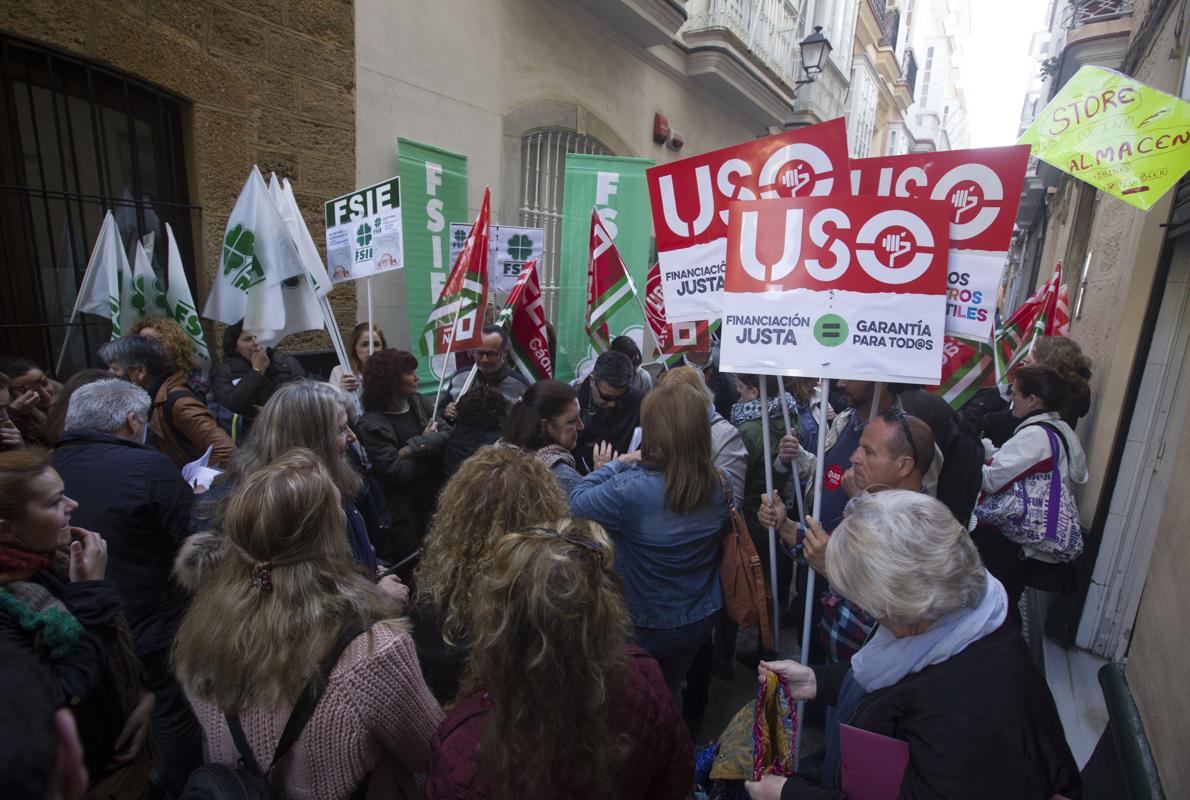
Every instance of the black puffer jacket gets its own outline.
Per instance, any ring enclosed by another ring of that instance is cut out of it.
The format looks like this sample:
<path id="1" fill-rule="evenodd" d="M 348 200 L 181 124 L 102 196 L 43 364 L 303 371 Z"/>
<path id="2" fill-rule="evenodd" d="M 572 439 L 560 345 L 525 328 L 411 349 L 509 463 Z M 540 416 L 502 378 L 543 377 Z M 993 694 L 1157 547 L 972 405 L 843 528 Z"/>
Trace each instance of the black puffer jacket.
<path id="1" fill-rule="evenodd" d="M 406 437 L 400 435 L 386 413 L 371 411 L 363 415 L 358 422 L 358 435 L 372 465 L 372 474 L 383 489 L 391 520 L 388 542 L 375 542 L 378 556 L 385 560 L 395 561 L 411 553 L 420 545 L 434 510 L 442 480 L 442 454 L 451 430 L 439 419 L 437 432 Z M 424 428 L 432 412 L 432 399 L 416 394 L 410 401 L 420 428 Z M 406 445 L 413 451 L 404 457 L 399 453 Z"/>
<path id="2" fill-rule="evenodd" d="M 270 348 L 266 351 L 270 362 L 263 374 L 256 371 L 248 360 L 239 355 L 227 357 L 212 370 L 210 399 L 251 420 L 258 414 L 258 407 L 263 406 L 282 384 L 306 377 L 306 373 L 297 359 Z"/>
<path id="3" fill-rule="evenodd" d="M 905 677 L 893 685 L 867 695 L 857 706 L 849 725 L 909 742 L 910 759 L 898 797 L 908 800 L 922 800 L 939 798 L 1045 800 L 1057 793 L 1069 798 L 1081 798 L 1082 786 L 1078 768 L 1068 746 L 1058 713 L 1044 677 L 1036 668 L 1016 627 L 1008 623 L 946 660 Z M 834 704 L 848 665 L 841 664 L 815 669 L 818 686 L 817 702 Z M 823 790 L 791 778 L 781 794 L 782 800 L 847 798 L 844 792 Z"/>

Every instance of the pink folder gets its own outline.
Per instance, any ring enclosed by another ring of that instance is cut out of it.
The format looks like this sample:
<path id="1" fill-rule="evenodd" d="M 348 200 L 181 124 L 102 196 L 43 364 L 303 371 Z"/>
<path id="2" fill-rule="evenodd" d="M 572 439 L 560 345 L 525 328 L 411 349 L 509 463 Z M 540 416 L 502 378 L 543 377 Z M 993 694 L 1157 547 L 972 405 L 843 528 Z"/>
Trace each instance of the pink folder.
<path id="1" fill-rule="evenodd" d="M 851 800 L 896 800 L 909 759 L 909 747 L 907 742 L 843 724 L 840 728 L 840 743 L 842 788 Z"/>

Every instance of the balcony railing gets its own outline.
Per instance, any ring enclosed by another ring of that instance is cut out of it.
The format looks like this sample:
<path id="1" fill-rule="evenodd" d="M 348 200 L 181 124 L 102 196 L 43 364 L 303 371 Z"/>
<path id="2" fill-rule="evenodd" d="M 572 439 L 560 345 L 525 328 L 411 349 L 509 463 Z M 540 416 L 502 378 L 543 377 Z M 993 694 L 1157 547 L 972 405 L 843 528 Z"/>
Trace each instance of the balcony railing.
<path id="1" fill-rule="evenodd" d="M 1069 30 L 1100 22 L 1104 22 L 1130 15 L 1134 8 L 1135 0 L 1075 0 L 1067 7 L 1062 21 L 1063 27 Z"/>
<path id="2" fill-rule="evenodd" d="M 887 47 L 895 51 L 896 47 L 899 30 L 899 21 L 900 11 L 894 8 L 887 10 L 882 25 L 882 36 L 878 43 L 880 47 Z"/>
<path id="3" fill-rule="evenodd" d="M 787 85 L 794 86 L 800 69 L 800 56 L 799 43 L 805 34 L 804 22 L 800 13 L 786 0 L 710 0 L 704 10 L 692 14 L 682 30 L 691 31 L 718 28 L 730 31 L 762 63 Z"/>
<path id="4" fill-rule="evenodd" d="M 868 5 L 876 18 L 882 30 L 884 29 L 884 24 L 887 11 L 885 0 L 868 0 Z"/>
<path id="5" fill-rule="evenodd" d="M 914 51 L 911 47 L 907 47 L 904 54 L 901 82 L 907 85 L 911 98 L 915 93 L 915 84 L 918 67 Z"/>

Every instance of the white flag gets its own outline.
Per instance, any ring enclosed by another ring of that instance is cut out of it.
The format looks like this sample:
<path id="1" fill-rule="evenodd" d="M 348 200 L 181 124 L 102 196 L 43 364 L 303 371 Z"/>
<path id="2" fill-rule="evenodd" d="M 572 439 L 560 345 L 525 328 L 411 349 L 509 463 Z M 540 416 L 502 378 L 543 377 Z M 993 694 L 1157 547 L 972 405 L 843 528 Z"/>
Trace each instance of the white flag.
<path id="1" fill-rule="evenodd" d="M 178 322 L 189 337 L 202 363 L 210 363 L 210 354 L 205 342 L 200 321 L 185 273 L 178 246 L 170 225 L 166 222 L 168 286 L 165 297 L 166 307 L 166 315 Z"/>
<path id="2" fill-rule="evenodd" d="M 151 264 L 150 259 L 141 242 L 136 240 L 132 263 L 131 278 L 121 283 L 121 331 L 130 331 L 136 321 L 148 316 L 165 313 L 165 296 L 160 282 Z"/>
<path id="3" fill-rule="evenodd" d="M 278 203 L 282 214 L 290 228 L 309 280 L 317 296 L 324 297 L 331 291 L 332 286 L 327 273 L 325 263 L 320 255 L 300 210 L 288 179 L 282 179 L 281 184 L 283 200 Z"/>
<path id="4" fill-rule="evenodd" d="M 231 213 L 224 235 L 220 268 L 202 313 L 204 317 L 230 324 L 243 320 L 245 328 L 254 332 L 280 330 L 287 327 L 285 310 L 281 302 L 266 302 L 262 296 L 250 305 L 248 296 L 264 288 L 263 294 L 271 292 L 275 300 L 280 300 L 277 291 L 282 282 L 303 276 L 303 268 L 291 235 L 270 195 L 258 168 L 254 166 Z"/>
<path id="5" fill-rule="evenodd" d="M 145 250 L 147 256 L 151 264 L 154 257 L 156 234 L 153 230 L 141 237 L 141 242 Z"/>
<path id="6" fill-rule="evenodd" d="M 120 274 L 129 274 L 128 262 L 113 214 L 109 209 L 105 216 L 82 280 L 76 305 L 76 312 L 86 312 L 110 319 L 112 327 L 112 338 L 117 339 L 121 334 L 121 313 Z"/>
<path id="7" fill-rule="evenodd" d="M 259 169 L 253 167 L 227 222 L 218 273 L 202 311 L 203 317 L 231 325 L 243 319 L 248 306 L 248 294 L 258 286 L 275 286 L 301 273 L 302 269 L 292 237 L 269 193 Z M 277 320 L 257 319 L 255 328 L 245 322 L 245 326 L 254 331 L 264 323 L 264 327 L 277 327 L 276 321 L 282 321 L 283 314 L 278 307 Z"/>

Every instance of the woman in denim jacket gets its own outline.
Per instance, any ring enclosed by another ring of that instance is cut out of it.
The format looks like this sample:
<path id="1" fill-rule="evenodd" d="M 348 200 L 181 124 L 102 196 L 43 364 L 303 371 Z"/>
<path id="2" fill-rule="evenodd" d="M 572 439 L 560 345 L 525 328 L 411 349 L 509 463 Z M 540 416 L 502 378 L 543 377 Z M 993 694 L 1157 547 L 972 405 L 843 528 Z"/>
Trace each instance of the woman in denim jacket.
<path id="1" fill-rule="evenodd" d="M 619 458 L 586 476 L 570 493 L 571 513 L 602 524 L 617 544 L 616 568 L 623 580 L 626 600 L 634 621 L 636 642 L 659 661 L 665 681 L 676 697 L 693 656 L 709 635 L 723 603 L 719 575 L 720 542 L 728 514 L 722 478 L 713 464 L 705 398 L 689 385 L 666 384 L 646 395 L 641 406 L 642 450 Z"/>

